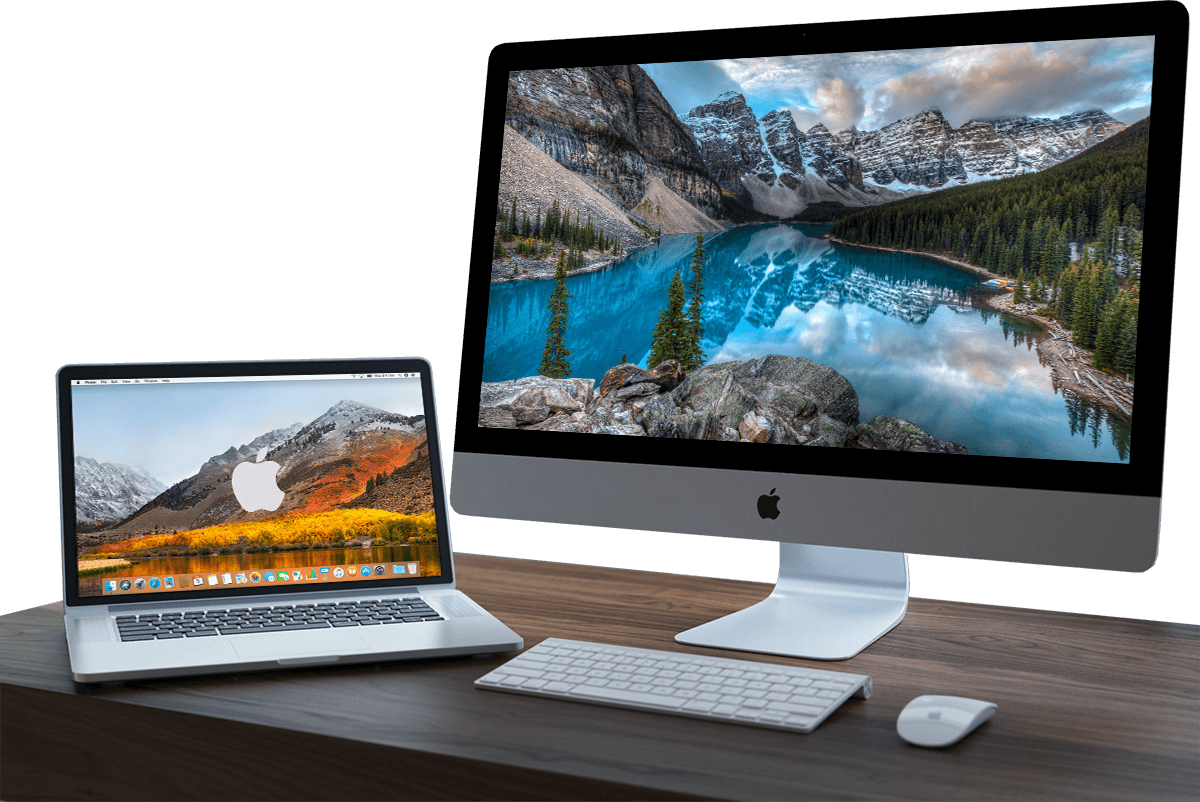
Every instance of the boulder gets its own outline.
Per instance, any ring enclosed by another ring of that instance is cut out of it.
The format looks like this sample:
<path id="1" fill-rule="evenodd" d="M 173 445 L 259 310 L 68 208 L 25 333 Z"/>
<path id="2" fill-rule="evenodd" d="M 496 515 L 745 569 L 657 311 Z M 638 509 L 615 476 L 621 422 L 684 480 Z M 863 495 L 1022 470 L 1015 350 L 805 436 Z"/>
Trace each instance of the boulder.
<path id="1" fill-rule="evenodd" d="M 767 443 L 771 438 L 772 428 L 767 418 L 749 410 L 739 423 L 738 428 L 739 435 L 742 440 L 755 443 Z"/>
<path id="2" fill-rule="evenodd" d="M 605 398 L 624 388 L 643 385 L 654 385 L 652 390 L 640 390 L 631 395 L 645 395 L 655 392 L 674 389 L 683 379 L 684 373 L 677 360 L 667 360 L 651 370 L 643 369 L 633 363 L 623 363 L 608 370 L 596 390 L 597 397 Z M 630 393 L 621 397 L 630 397 Z"/>
<path id="3" fill-rule="evenodd" d="M 542 376 L 536 376 L 510 381 L 481 384 L 479 426 L 502 428 L 523 428 L 541 423 L 554 416 L 565 413 L 583 412 L 591 401 L 595 383 L 593 379 L 555 379 Z"/>
<path id="4" fill-rule="evenodd" d="M 844 429 L 858 422 L 858 397 L 849 381 L 832 369 L 803 358 L 773 355 L 754 360 L 707 365 L 688 375 L 672 394 L 677 406 L 683 409 L 712 412 L 719 420 L 718 432 L 728 428 L 738 431 L 738 439 L 784 444 L 802 443 L 829 433 L 839 447 L 845 442 Z M 810 424 L 820 416 L 840 423 L 843 430 L 841 436 L 826 423 L 821 434 L 814 433 Z"/>

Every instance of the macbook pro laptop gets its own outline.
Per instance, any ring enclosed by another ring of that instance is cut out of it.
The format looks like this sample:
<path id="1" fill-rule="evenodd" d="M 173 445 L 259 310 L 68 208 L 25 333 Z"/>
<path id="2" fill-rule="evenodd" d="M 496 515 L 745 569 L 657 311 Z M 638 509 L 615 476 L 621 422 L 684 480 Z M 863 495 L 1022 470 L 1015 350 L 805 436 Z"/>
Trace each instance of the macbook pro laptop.
<path id="1" fill-rule="evenodd" d="M 74 679 L 90 682 L 283 667 L 505 652 L 522 648 L 522 638 L 456 589 L 429 363 L 421 358 L 367 360 L 65 366 L 57 374 L 66 633 Z"/>

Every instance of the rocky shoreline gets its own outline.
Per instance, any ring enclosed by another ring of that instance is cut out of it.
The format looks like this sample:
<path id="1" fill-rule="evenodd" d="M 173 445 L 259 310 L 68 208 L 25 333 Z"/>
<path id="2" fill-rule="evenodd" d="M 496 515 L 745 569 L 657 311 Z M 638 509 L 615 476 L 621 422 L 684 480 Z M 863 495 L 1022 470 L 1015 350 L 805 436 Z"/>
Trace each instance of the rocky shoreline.
<path id="1" fill-rule="evenodd" d="M 484 427 L 829 447 L 956 454 L 969 454 L 966 446 L 937 438 L 907 420 L 882 415 L 861 423 L 858 396 L 848 380 L 831 368 L 800 357 L 771 355 L 748 361 L 706 365 L 686 375 L 676 360 L 668 360 L 650 371 L 628 362 L 609 369 L 597 387 L 594 379 L 533 377 L 481 385 L 478 425 Z"/>
<path id="2" fill-rule="evenodd" d="M 997 311 L 1023 318 L 1040 326 L 1050 335 L 1035 342 L 1041 361 L 1049 367 L 1055 389 L 1070 392 L 1127 420 L 1132 420 L 1134 382 L 1110 375 L 1092 367 L 1094 355 L 1091 350 L 1074 345 L 1071 332 L 1063 328 L 1058 322 L 1038 315 L 1039 305 L 1034 303 L 1014 304 L 1012 293 L 1000 290 L 988 298 L 988 306 Z M 946 255 L 855 243 L 828 236 L 829 241 L 845 246 L 896 253 L 904 253 L 930 258 L 977 275 L 984 281 L 1007 278 L 986 269 Z"/>
<path id="3" fill-rule="evenodd" d="M 558 258 L 556 254 L 538 259 L 520 256 L 513 256 L 492 260 L 491 284 L 531 280 L 553 279 Z M 618 255 L 592 253 L 584 252 L 585 264 L 567 271 L 569 275 L 598 271 L 613 264 L 628 255 L 626 251 Z"/>

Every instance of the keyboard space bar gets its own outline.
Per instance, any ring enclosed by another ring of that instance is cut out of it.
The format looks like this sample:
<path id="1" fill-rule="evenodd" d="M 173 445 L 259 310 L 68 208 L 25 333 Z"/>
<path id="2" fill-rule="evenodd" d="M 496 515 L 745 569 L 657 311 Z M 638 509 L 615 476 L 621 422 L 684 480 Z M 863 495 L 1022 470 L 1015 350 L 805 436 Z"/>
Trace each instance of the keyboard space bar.
<path id="1" fill-rule="evenodd" d="M 581 698 L 589 698 L 663 709 L 677 709 L 683 706 L 688 700 L 681 697 L 638 692 L 586 685 L 573 688 L 567 696 Z"/>

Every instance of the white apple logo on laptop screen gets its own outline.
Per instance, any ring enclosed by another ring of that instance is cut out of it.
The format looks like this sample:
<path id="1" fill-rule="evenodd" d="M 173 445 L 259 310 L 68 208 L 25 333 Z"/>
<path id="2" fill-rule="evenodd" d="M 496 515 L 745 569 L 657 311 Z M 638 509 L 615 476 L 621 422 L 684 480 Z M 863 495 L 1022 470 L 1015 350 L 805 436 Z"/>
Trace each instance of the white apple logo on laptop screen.
<path id="1" fill-rule="evenodd" d="M 265 447 L 258 452 L 255 462 L 244 462 L 237 465 L 233 471 L 231 478 L 233 491 L 236 499 L 245 511 L 252 512 L 259 510 L 274 511 L 280 507 L 285 494 L 277 485 L 276 476 L 281 466 L 275 461 L 263 461 L 269 448 Z"/>

